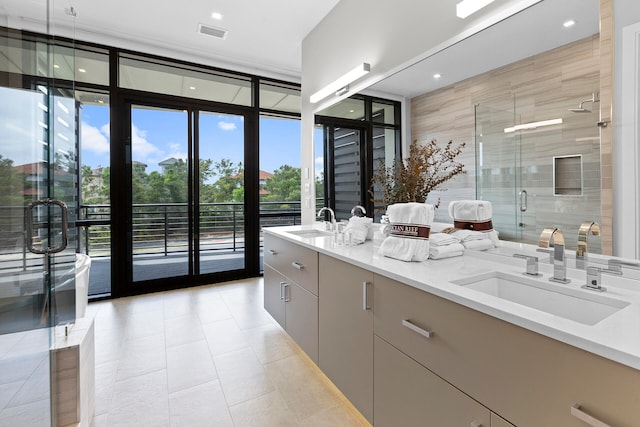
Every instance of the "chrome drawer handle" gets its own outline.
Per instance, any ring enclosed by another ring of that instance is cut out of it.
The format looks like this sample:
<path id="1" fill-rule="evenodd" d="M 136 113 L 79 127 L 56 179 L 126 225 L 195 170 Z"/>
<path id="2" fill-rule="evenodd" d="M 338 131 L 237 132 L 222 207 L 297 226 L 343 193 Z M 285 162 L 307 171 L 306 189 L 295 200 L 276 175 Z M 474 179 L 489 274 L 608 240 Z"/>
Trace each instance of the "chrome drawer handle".
<path id="1" fill-rule="evenodd" d="M 427 338 L 431 338 L 434 333 L 433 331 L 429 331 L 422 328 L 416 325 L 410 321 L 408 320 L 402 320 L 402 325 L 415 332 Z"/>
<path id="2" fill-rule="evenodd" d="M 284 302 L 289 302 L 290 300 L 290 290 L 288 293 L 287 290 L 288 290 L 290 285 L 285 283 L 283 286 L 284 290 Z"/>
<path id="3" fill-rule="evenodd" d="M 268 249 L 268 253 L 272 255 L 276 255 L 279 253 L 276 250 L 272 249 Z"/>
<path id="4" fill-rule="evenodd" d="M 594 427 L 611 427 L 610 425 L 603 422 L 595 418 L 587 413 L 581 409 L 579 404 L 575 404 L 570 407 L 570 414 L 579 419 L 588 425 Z"/>
<path id="5" fill-rule="evenodd" d="M 292 262 L 291 265 L 298 270 L 302 270 L 304 267 L 304 265 L 297 262 Z"/>
<path id="6" fill-rule="evenodd" d="M 363 307 L 362 307 L 364 311 L 370 310 L 371 308 L 368 301 L 368 294 L 369 282 L 365 281 L 362 283 L 363 289 Z"/>
<path id="7" fill-rule="evenodd" d="M 283 300 L 285 299 L 284 292 L 284 287 L 286 284 L 287 283 L 283 281 L 281 282 L 280 283 L 280 299 Z"/>

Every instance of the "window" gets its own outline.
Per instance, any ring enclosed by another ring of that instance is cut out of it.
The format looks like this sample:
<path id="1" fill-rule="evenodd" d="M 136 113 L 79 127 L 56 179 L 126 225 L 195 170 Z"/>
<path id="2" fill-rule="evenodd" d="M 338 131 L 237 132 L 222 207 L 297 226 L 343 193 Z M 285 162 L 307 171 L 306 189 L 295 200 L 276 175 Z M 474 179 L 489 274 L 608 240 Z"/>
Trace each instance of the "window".
<path id="1" fill-rule="evenodd" d="M 333 208 L 338 219 L 348 219 L 352 207 L 359 204 L 367 209 L 368 215 L 378 219 L 383 212 L 384 206 L 375 204 L 372 199 L 379 199 L 376 194 L 370 194 L 370 184 L 373 173 L 380 165 L 390 166 L 400 153 L 400 106 L 398 102 L 376 99 L 361 95 L 344 100 L 318 113 L 316 117 L 316 177 L 323 181 L 322 190 L 315 193 L 324 195 L 322 201 L 318 200 L 317 204 Z"/>

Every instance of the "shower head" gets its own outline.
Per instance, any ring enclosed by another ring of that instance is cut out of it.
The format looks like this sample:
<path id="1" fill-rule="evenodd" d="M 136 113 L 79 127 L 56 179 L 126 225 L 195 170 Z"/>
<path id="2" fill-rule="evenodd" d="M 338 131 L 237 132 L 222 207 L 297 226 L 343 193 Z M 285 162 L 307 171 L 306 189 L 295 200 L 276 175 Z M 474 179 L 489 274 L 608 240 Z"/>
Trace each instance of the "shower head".
<path id="1" fill-rule="evenodd" d="M 599 102 L 599 93 L 597 92 L 593 92 L 591 98 L 586 100 L 584 100 L 580 103 L 578 108 L 573 108 L 568 110 L 575 113 L 591 113 L 591 110 L 587 109 L 583 107 L 584 103 L 590 102 L 592 103 Z"/>

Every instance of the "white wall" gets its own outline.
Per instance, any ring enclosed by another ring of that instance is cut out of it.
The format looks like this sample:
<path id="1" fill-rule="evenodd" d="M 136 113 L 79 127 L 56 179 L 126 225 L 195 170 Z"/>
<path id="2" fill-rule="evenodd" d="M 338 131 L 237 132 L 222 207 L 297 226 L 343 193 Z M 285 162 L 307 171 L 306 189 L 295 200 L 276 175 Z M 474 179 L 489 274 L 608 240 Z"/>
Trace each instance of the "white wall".
<path id="1" fill-rule="evenodd" d="M 638 169 L 640 165 L 640 151 L 638 135 L 640 128 L 638 112 L 640 108 L 640 84 L 638 75 L 640 56 L 638 41 L 634 34 L 640 33 L 640 2 L 636 0 L 614 0 L 614 102 L 613 124 L 615 128 L 613 177 L 614 181 L 613 232 L 614 255 L 634 259 L 640 258 L 640 199 L 638 177 Z"/>
<path id="2" fill-rule="evenodd" d="M 407 66 L 483 29 L 497 21 L 539 1 L 535 0 L 511 0 L 501 4 L 490 6 L 463 21 L 455 16 L 455 1 L 377 0 L 341 0 L 327 16 L 305 38 L 302 45 L 302 117 L 301 130 L 303 180 L 302 185 L 303 202 L 302 223 L 311 223 L 315 218 L 313 174 L 313 113 L 340 98 L 330 97 L 329 101 L 314 105 L 309 102 L 310 95 L 363 62 L 371 64 L 371 74 L 351 86 L 350 90 L 343 98 L 360 91 Z M 490 13 L 493 17 L 487 18 Z"/>

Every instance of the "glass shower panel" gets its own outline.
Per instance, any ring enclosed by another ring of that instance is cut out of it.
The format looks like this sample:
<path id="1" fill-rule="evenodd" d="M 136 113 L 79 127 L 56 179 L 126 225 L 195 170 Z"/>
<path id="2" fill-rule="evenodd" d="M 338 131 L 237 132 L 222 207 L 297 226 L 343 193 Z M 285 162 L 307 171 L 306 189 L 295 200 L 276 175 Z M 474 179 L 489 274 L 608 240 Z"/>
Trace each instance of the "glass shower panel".
<path id="1" fill-rule="evenodd" d="M 522 235 L 522 211 L 527 209 L 527 193 L 520 189 L 519 163 L 520 159 L 520 144 L 518 132 L 504 132 L 507 128 L 512 127 L 514 122 L 514 111 L 506 111 L 478 104 L 475 109 L 476 127 L 476 199 L 491 201 L 493 210 L 493 224 L 502 240 L 519 241 Z"/>

